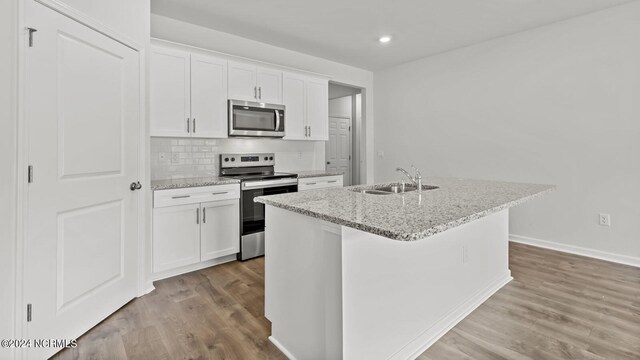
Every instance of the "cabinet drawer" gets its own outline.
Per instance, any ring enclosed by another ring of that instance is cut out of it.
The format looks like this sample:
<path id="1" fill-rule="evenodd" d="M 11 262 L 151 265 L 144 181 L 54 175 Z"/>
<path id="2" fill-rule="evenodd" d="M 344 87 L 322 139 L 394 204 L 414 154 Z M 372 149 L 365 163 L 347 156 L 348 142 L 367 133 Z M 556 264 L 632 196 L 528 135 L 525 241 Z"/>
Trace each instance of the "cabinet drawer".
<path id="1" fill-rule="evenodd" d="M 153 207 L 156 208 L 171 206 L 197 203 L 214 201 L 232 199 L 238 199 L 240 196 L 240 188 L 239 184 L 228 184 L 226 185 L 218 185 L 197 187 L 174 189 L 158 190 L 154 191 L 154 196 Z"/>
<path id="2" fill-rule="evenodd" d="M 321 189 L 328 188 L 339 187 L 343 186 L 343 175 L 337 175 L 335 176 L 316 177 L 310 178 L 304 178 L 298 180 L 298 190 L 300 191 Z"/>

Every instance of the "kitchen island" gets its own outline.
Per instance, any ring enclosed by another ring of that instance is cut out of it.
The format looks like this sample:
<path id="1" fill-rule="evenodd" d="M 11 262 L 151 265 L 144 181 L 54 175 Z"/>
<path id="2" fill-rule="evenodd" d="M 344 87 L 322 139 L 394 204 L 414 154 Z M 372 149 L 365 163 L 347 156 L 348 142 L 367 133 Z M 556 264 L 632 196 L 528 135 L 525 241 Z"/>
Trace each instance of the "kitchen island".
<path id="1" fill-rule="evenodd" d="M 423 183 L 438 187 L 428 190 L 386 194 L 369 190 L 383 188 L 386 184 L 311 191 L 255 198 L 266 206 L 265 315 L 272 323 L 271 341 L 291 359 L 400 359 L 415 358 L 490 296 L 511 280 L 508 264 L 508 226 L 509 208 L 538 196 L 554 188 L 549 185 L 527 184 L 448 178 L 428 178 Z"/>

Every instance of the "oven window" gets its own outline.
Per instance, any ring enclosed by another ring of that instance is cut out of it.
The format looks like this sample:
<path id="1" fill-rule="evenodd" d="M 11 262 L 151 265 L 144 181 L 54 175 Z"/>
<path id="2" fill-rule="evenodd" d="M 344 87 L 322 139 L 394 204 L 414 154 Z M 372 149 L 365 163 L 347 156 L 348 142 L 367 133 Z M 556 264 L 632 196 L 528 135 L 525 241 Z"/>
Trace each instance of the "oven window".
<path id="1" fill-rule="evenodd" d="M 276 117 L 275 110 L 270 109 L 254 108 L 247 109 L 243 106 L 234 106 L 233 113 L 233 117 L 234 129 L 239 130 L 271 131 L 274 131 L 276 127 Z"/>
<path id="2" fill-rule="evenodd" d="M 297 185 L 291 185 L 261 189 L 248 189 L 242 191 L 242 235 L 247 235 L 252 233 L 264 231 L 265 219 L 265 211 L 264 204 L 254 202 L 254 197 L 292 192 L 297 192 Z"/>

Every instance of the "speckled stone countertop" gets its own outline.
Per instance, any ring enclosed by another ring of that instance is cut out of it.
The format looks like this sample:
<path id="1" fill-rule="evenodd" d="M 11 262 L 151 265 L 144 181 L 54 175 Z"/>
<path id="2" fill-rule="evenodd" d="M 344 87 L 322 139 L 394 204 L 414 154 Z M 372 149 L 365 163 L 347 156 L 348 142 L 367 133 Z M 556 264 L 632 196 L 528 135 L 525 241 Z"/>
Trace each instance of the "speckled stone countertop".
<path id="1" fill-rule="evenodd" d="M 183 188 L 203 186 L 219 185 L 230 184 L 238 184 L 241 182 L 236 179 L 223 177 L 213 176 L 209 176 L 207 177 L 203 177 L 179 179 L 161 180 L 157 180 L 151 181 L 151 189 L 155 191 L 155 190 L 159 190 Z"/>
<path id="2" fill-rule="evenodd" d="M 299 179 L 302 178 L 321 177 L 328 176 L 332 176 L 343 175 L 343 173 L 341 172 L 335 172 L 323 170 L 310 170 L 306 171 L 302 171 L 292 172 L 297 174 Z"/>
<path id="3" fill-rule="evenodd" d="M 401 194 L 381 195 L 365 194 L 355 191 L 372 187 L 368 186 L 357 186 L 317 190 L 258 197 L 254 201 L 281 208 L 330 222 L 397 240 L 408 241 L 422 239 L 527 201 L 554 189 L 553 185 L 515 183 L 478 180 L 449 178 L 424 178 L 423 185 L 438 185 L 438 189 Z"/>

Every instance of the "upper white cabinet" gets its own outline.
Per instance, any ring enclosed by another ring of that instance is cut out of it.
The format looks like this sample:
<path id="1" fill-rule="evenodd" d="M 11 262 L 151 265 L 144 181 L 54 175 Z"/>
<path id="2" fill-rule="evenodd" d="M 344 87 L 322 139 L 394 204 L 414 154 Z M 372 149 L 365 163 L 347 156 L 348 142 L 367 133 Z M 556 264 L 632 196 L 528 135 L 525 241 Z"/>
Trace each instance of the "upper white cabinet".
<path id="1" fill-rule="evenodd" d="M 226 111 L 227 89 L 227 60 L 160 47 L 153 47 L 151 52 L 150 93 L 151 136 L 192 137 L 222 138 L 227 137 L 227 122 Z"/>
<path id="2" fill-rule="evenodd" d="M 306 83 L 306 114 L 308 130 L 308 138 L 312 140 L 328 140 L 328 81 L 325 79 L 313 78 L 309 78 Z"/>
<path id="3" fill-rule="evenodd" d="M 298 140 L 305 139 L 306 121 L 305 97 L 306 77 L 302 75 L 284 72 L 283 75 L 283 103 L 285 106 L 285 139 Z"/>
<path id="4" fill-rule="evenodd" d="M 150 70 L 150 104 L 151 136 L 190 136 L 190 57 L 189 53 L 170 49 L 156 48 L 151 49 Z"/>
<path id="5" fill-rule="evenodd" d="M 288 140 L 328 140 L 328 80 L 323 78 L 310 77 L 291 73 L 283 73 L 283 103 L 286 107 L 285 114 L 285 130 L 286 134 L 284 138 Z"/>
<path id="6" fill-rule="evenodd" d="M 233 62 L 229 62 L 228 77 L 228 98 L 248 101 L 278 104 L 282 104 L 282 72 L 277 70 L 257 66 L 244 63 Z"/>
<path id="7" fill-rule="evenodd" d="M 191 114 L 194 124 L 192 128 L 192 136 L 202 137 L 223 138 L 228 136 L 227 124 L 227 61 L 217 58 L 195 54 L 191 54 Z"/>

